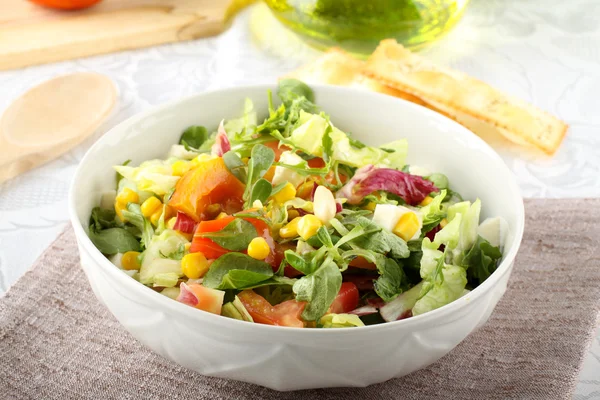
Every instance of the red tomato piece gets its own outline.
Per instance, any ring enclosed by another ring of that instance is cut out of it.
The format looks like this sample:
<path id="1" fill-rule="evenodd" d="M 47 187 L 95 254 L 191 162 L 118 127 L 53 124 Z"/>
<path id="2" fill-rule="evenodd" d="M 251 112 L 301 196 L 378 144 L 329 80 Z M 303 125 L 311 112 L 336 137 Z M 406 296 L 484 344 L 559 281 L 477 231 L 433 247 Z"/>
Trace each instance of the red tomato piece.
<path id="1" fill-rule="evenodd" d="M 280 326 L 284 326 L 297 327 L 301 328 L 305 326 L 304 321 L 300 318 L 306 304 L 305 302 L 298 302 L 295 300 L 289 300 L 274 306 L 273 306 L 263 297 L 250 290 L 245 290 L 238 294 L 238 297 L 248 312 L 256 323 Z"/>
<path id="2" fill-rule="evenodd" d="M 227 225 L 234 220 L 234 216 L 229 216 L 217 220 L 203 221 L 199 223 L 193 238 L 190 248 L 190 252 L 201 252 L 209 259 L 215 259 L 231 251 L 220 246 L 208 238 L 202 237 L 202 233 L 211 232 L 216 232 L 221 230 Z M 269 256 L 264 261 L 275 266 L 275 253 L 274 255 L 275 244 L 270 232 L 268 225 L 264 222 L 260 220 L 252 218 L 243 218 L 254 226 L 258 235 L 263 237 L 271 249 Z"/>
<path id="3" fill-rule="evenodd" d="M 275 154 L 275 161 L 277 162 L 284 151 L 287 151 L 291 149 L 287 146 L 283 145 L 280 148 L 279 143 L 280 143 L 277 139 L 272 141 L 261 143 L 265 146 L 273 150 Z"/>
<path id="4" fill-rule="evenodd" d="M 89 7 L 99 2 L 101 0 L 29 0 L 35 3 L 47 7 L 66 10 L 75 10 Z"/>
<path id="5" fill-rule="evenodd" d="M 354 283 L 350 282 L 344 282 L 341 286 L 340 290 L 337 295 L 330 307 L 328 312 L 337 314 L 342 313 L 347 313 L 357 308 L 359 301 L 359 292 L 357 287 Z"/>

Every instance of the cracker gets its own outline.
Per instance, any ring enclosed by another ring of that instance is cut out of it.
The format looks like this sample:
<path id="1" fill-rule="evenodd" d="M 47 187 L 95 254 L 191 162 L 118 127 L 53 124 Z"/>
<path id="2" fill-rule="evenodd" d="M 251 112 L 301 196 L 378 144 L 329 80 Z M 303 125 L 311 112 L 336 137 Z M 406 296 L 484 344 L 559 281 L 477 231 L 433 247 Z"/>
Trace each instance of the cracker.
<path id="1" fill-rule="evenodd" d="M 363 73 L 382 84 L 417 97 L 429 106 L 439 109 L 460 122 L 472 117 L 483 122 L 511 141 L 522 144 L 532 145 L 552 155 L 559 147 L 566 133 L 568 126 L 557 118 L 522 101 L 504 94 L 488 85 L 463 73 L 439 66 L 409 51 L 395 41 L 387 39 L 381 42 L 369 59 Z"/>

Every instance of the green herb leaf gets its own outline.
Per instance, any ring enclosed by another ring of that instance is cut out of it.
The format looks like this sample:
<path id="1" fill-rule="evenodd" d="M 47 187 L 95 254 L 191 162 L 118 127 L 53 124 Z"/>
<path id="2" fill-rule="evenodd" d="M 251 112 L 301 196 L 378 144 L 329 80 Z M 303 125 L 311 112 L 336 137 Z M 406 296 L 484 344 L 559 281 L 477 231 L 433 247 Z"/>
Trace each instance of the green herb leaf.
<path id="1" fill-rule="evenodd" d="M 236 218 L 225 226 L 222 230 L 214 232 L 205 232 L 201 233 L 201 237 L 210 239 L 220 246 L 228 250 L 235 251 L 241 251 L 247 249 L 249 244 L 257 235 L 256 228 L 249 222 L 240 218 Z"/>
<path id="2" fill-rule="evenodd" d="M 256 144 L 252 150 L 251 157 L 248 166 L 248 170 L 247 183 L 244 195 L 245 203 L 245 207 L 248 208 L 252 206 L 251 195 L 255 182 L 262 178 L 273 163 L 275 158 L 275 155 L 273 150 L 261 144 Z"/>
<path id="3" fill-rule="evenodd" d="M 252 190 L 249 202 L 251 204 L 253 204 L 255 200 L 259 200 L 264 204 L 271 195 L 272 191 L 272 184 L 264 178 L 261 178 L 254 184 Z"/>
<path id="4" fill-rule="evenodd" d="M 202 126 L 189 126 L 182 134 L 180 140 L 180 144 L 184 145 L 187 150 L 196 150 L 200 148 L 208 138 L 208 133 L 206 128 Z"/>
<path id="5" fill-rule="evenodd" d="M 280 98 L 285 104 L 287 102 L 291 103 L 295 99 L 299 97 L 305 97 L 308 101 L 314 102 L 314 94 L 312 90 L 308 85 L 301 81 L 296 79 L 283 79 L 279 81 L 277 93 Z"/>
<path id="6" fill-rule="evenodd" d="M 287 250 L 284 252 L 285 260 L 291 267 L 304 274 L 307 275 L 313 272 L 314 268 L 309 259 L 307 259 L 301 255 L 292 250 Z"/>
<path id="7" fill-rule="evenodd" d="M 276 194 L 282 190 L 287 184 L 287 181 L 283 182 L 281 182 L 281 183 L 273 187 L 271 191 L 271 196 L 272 196 Z"/>
<path id="8" fill-rule="evenodd" d="M 248 167 L 248 182 L 253 183 L 264 176 L 273 163 L 275 158 L 275 155 L 273 150 L 261 144 L 256 144 L 252 150 L 251 156 Z"/>
<path id="9" fill-rule="evenodd" d="M 246 183 L 247 176 L 246 173 L 246 166 L 239 156 L 233 151 L 227 151 L 222 157 L 225 164 L 229 171 L 239 180 L 243 183 Z"/>
<path id="10" fill-rule="evenodd" d="M 299 279 L 293 286 L 293 290 L 296 295 L 296 301 L 307 301 L 307 304 L 302 314 L 303 319 L 309 321 L 317 321 L 326 313 L 340 290 L 342 282 L 342 275 L 337 265 L 328 257 L 316 271 Z"/>
<path id="11" fill-rule="evenodd" d="M 92 211 L 90 219 L 90 229 L 94 229 L 96 231 L 109 228 L 116 227 L 117 223 L 115 219 L 116 215 L 114 210 L 107 209 L 103 209 L 99 207 L 95 207 Z"/>
<path id="12" fill-rule="evenodd" d="M 212 263 L 208 271 L 203 280 L 203 285 L 210 288 L 223 290 L 224 289 L 236 289 L 240 290 L 252 287 L 273 277 L 273 270 L 270 264 L 255 259 L 242 253 L 227 253 L 220 257 Z"/>
<path id="13" fill-rule="evenodd" d="M 175 260 L 181 260 L 185 254 L 186 253 L 185 246 L 182 242 L 175 251 L 165 254 L 161 251 L 159 249 L 159 253 L 162 258 L 170 259 Z"/>
<path id="14" fill-rule="evenodd" d="M 143 247 L 148 247 L 151 241 L 154 234 L 154 230 L 150 221 L 143 216 L 140 205 L 135 203 L 128 203 L 127 210 L 123 210 L 123 215 L 131 224 L 135 226 L 140 230 L 141 234 L 141 243 Z"/>
<path id="15" fill-rule="evenodd" d="M 128 251 L 140 251 L 141 249 L 140 243 L 136 237 L 124 228 L 110 228 L 98 231 L 93 230 L 90 226 L 89 237 L 94 244 L 103 254 L 110 255 L 118 253 L 124 253 Z"/>

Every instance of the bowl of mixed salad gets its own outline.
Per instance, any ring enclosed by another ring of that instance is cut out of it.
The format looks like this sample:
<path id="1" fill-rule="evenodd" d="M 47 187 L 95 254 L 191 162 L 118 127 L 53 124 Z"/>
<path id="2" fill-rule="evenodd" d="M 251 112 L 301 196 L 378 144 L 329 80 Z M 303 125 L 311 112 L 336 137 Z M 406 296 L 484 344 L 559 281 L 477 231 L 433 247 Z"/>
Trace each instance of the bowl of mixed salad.
<path id="1" fill-rule="evenodd" d="M 82 162 L 71 190 L 71 209 L 83 267 L 96 294 L 131 333 L 159 353 L 204 374 L 244 380 L 282 390 L 349 385 L 362 386 L 409 373 L 440 358 L 486 320 L 504 291 L 523 230 L 523 203 L 508 169 L 490 148 L 455 123 L 418 106 L 379 95 L 332 87 L 312 88 L 302 82 L 288 78 L 272 88 L 267 86 L 234 89 L 200 95 L 134 118 L 113 129 L 93 147 Z"/>

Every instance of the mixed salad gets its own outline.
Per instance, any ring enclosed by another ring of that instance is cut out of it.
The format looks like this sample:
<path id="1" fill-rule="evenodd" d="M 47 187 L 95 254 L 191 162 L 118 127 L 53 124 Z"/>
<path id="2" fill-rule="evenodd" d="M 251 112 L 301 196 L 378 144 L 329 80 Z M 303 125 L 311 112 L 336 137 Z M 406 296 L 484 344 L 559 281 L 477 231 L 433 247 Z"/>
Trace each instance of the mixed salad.
<path id="1" fill-rule="evenodd" d="M 481 200 L 467 201 L 452 189 L 445 175 L 405 164 L 407 141 L 401 139 L 379 147 L 370 147 L 337 128 L 315 103 L 312 90 L 304 83 L 292 79 L 280 81 L 277 94 L 283 103 L 276 108 L 269 92 L 269 117 L 259 123 L 251 100 L 246 100 L 242 117 L 222 122 L 213 134 L 202 126 L 191 126 L 182 133 L 179 143 L 172 146 L 166 159 L 148 160 L 135 167 L 126 162 L 114 168 L 117 172 L 117 191 L 103 195 L 101 205 L 92 211 L 88 235 L 97 248 L 133 279 L 179 302 L 212 313 L 250 322 L 283 326 L 322 328 L 355 327 L 407 318 L 434 310 L 463 296 L 490 276 L 501 258 L 507 223 L 501 218 L 489 218 L 480 225 Z"/>

